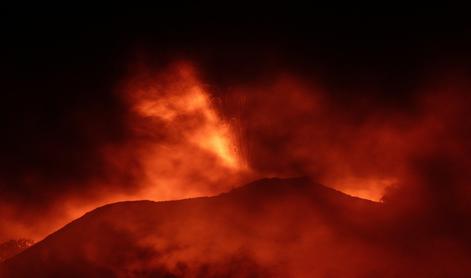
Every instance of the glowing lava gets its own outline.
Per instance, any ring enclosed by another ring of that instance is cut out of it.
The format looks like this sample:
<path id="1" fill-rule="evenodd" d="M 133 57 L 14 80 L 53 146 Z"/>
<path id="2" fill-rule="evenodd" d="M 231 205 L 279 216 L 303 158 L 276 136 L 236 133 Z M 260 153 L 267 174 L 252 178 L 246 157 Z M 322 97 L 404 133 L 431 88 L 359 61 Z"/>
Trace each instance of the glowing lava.
<path id="1" fill-rule="evenodd" d="M 327 184 L 338 190 L 347 194 L 353 196 L 378 202 L 381 201 L 386 189 L 391 186 L 393 186 L 398 182 L 397 179 L 391 178 L 379 178 L 367 177 L 363 178 L 351 177 L 335 180 L 329 180 Z"/>
<path id="2" fill-rule="evenodd" d="M 186 64 L 178 64 L 163 74 L 151 75 L 142 74 L 143 78 L 131 83 L 129 94 L 135 116 L 134 127 L 138 136 L 144 138 L 145 144 L 139 144 L 141 149 L 136 155 L 144 167 L 147 184 L 144 197 L 154 199 L 182 198 L 216 193 L 227 188 L 219 189 L 220 184 L 227 184 L 228 179 L 235 184 L 243 172 L 247 170 L 246 164 L 240 156 L 235 140 L 235 135 L 231 127 L 218 112 L 215 101 L 210 95 L 209 90 L 201 83 L 192 67 Z"/>

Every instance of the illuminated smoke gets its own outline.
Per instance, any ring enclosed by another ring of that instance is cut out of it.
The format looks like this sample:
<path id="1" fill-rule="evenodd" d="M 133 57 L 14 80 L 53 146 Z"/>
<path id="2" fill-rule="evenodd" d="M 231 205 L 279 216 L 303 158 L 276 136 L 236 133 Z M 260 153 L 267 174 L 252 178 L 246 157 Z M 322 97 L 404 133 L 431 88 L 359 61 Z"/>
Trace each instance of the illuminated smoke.
<path id="1" fill-rule="evenodd" d="M 198 80 L 197 75 L 193 68 L 187 64 L 180 63 L 175 65 L 166 72 L 157 74 L 150 74 L 142 73 L 127 86 L 127 95 L 134 114 L 130 122 L 131 127 L 137 139 L 128 146 L 132 153 L 134 146 L 138 148 L 136 153 L 143 172 L 144 191 L 138 196 L 150 199 L 170 199 L 190 197 L 212 194 L 228 189 L 227 186 L 234 185 L 242 180 L 243 176 L 249 172 L 236 143 L 236 135 L 227 121 L 223 119 L 215 106 L 215 99 L 211 98 L 207 88 Z"/>
<path id="2" fill-rule="evenodd" d="M 200 81 L 196 71 L 188 63 L 177 63 L 167 68 L 158 70 L 152 69 L 138 71 L 122 82 L 123 86 L 116 92 L 117 96 L 126 106 L 118 120 L 123 121 L 125 135 L 123 140 L 118 142 L 107 142 L 98 146 L 97 157 L 102 163 L 99 168 L 91 170 L 99 173 L 85 180 L 66 179 L 57 181 L 50 187 L 70 188 L 74 189 L 61 191 L 54 190 L 50 191 L 58 196 L 47 199 L 49 207 L 42 212 L 49 216 L 47 221 L 40 220 L 37 215 L 10 203 L 3 203 L 1 213 L 3 218 L 0 238 L 5 240 L 13 236 L 20 235 L 38 240 L 66 223 L 103 204 L 126 200 L 144 199 L 159 200 L 176 199 L 212 195 L 225 191 L 248 180 L 251 174 L 244 157 L 240 153 L 236 134 L 230 124 L 218 110 L 218 100 L 212 96 L 210 88 Z M 28 179 L 39 189 L 45 182 L 40 178 Z M 93 125 L 93 117 L 88 116 L 87 126 Z M 43 194 L 49 194 L 48 189 L 44 187 Z M 84 159 L 83 164 L 92 163 Z"/>
<path id="3" fill-rule="evenodd" d="M 418 92 L 409 101 L 409 109 L 388 107 L 374 98 L 346 100 L 335 98 L 335 92 L 295 74 L 279 73 L 249 84 L 238 85 L 237 80 L 227 86 L 215 86 L 204 70 L 187 63 L 175 63 L 168 67 L 141 67 L 136 69 L 119 84 L 115 94 L 123 103 L 122 115 L 117 119 L 123 126 L 123 138 L 115 142 L 97 143 L 93 161 L 80 161 L 86 165 L 84 177 L 50 180 L 40 174 L 21 177 L 29 188 L 42 188 L 40 197 L 49 205 L 42 210 L 49 220 L 40 222 L 35 213 L 28 211 L 28 207 L 6 202 L 2 206 L 2 216 L 5 220 L 0 235 L 5 240 L 12 236 L 22 236 L 37 240 L 71 220 L 98 206 L 117 201 L 142 199 L 165 200 L 214 195 L 260 177 L 309 176 L 321 183 L 352 195 L 379 201 L 385 192 L 389 192 L 386 199 L 401 203 L 401 199 L 390 194 L 392 188 L 409 188 L 407 201 L 418 204 L 424 195 L 431 200 L 439 200 L 441 192 L 465 206 L 469 191 L 466 186 L 466 171 L 453 170 L 458 163 L 463 169 L 471 164 L 463 151 L 467 149 L 466 122 L 461 118 L 467 114 L 466 101 L 461 101 L 467 85 L 439 86 L 432 84 Z M 88 126 L 93 124 L 93 116 L 87 115 L 83 120 Z M 438 186 L 439 177 L 448 186 Z M 423 161 L 435 161 L 431 166 Z"/>

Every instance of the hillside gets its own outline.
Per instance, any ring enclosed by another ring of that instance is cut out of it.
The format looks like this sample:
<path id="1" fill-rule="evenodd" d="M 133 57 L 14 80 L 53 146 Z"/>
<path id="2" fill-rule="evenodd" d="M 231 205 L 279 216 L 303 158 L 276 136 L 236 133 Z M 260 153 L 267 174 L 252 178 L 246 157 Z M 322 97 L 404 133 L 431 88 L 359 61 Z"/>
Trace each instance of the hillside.
<path id="1" fill-rule="evenodd" d="M 22 253 L 5 262 L 1 268 L 1 275 L 16 277 L 86 277 L 265 277 L 269 276 L 288 277 L 326 277 L 391 276 L 403 274 L 425 276 L 431 273 L 441 274 L 441 268 L 430 270 L 428 264 L 437 258 L 429 256 L 422 246 L 410 248 L 419 255 L 412 260 L 390 239 L 394 233 L 384 220 L 381 204 L 349 196 L 302 178 L 290 179 L 263 179 L 218 196 L 163 202 L 141 201 L 115 203 L 98 208 L 77 219 Z M 441 261 L 445 264 L 453 263 L 458 274 L 467 260 L 458 255 L 449 254 L 450 261 Z"/>

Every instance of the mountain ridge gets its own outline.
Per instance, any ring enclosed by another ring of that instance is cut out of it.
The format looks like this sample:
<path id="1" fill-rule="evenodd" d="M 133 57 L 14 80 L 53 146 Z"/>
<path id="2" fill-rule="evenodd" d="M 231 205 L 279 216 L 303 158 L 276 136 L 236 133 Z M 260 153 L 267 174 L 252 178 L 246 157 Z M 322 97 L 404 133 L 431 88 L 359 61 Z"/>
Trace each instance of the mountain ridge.
<path id="1" fill-rule="evenodd" d="M 6 277 L 28 277 L 34 273 L 35 277 L 65 276 L 70 277 L 269 277 L 307 277 L 328 275 L 345 277 L 374 276 L 380 273 L 387 277 L 402 275 L 424 276 L 429 273 L 416 265 L 410 265 L 402 250 L 395 248 L 396 242 L 390 239 L 395 232 L 385 223 L 382 204 L 348 195 L 316 183 L 307 177 L 282 179 L 278 178 L 262 179 L 215 196 L 156 202 L 147 200 L 118 202 L 99 207 L 78 218 L 23 252 L 0 265 L 0 274 Z M 417 262 L 425 268 L 432 260 L 425 251 L 423 257 Z M 450 264 L 462 263 L 454 258 Z"/>

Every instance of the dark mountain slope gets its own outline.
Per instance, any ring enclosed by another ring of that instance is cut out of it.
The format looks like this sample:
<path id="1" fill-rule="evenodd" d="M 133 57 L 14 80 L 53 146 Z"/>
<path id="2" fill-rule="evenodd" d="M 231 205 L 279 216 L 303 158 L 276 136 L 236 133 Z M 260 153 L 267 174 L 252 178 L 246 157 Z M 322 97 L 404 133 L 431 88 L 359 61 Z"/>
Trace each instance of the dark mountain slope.
<path id="1" fill-rule="evenodd" d="M 399 249 L 395 248 L 396 242 L 389 241 L 393 233 L 386 223 L 380 204 L 352 197 L 314 183 L 304 178 L 291 179 L 263 179 L 219 196 L 164 202 L 138 201 L 110 204 L 95 210 L 74 221 L 24 252 L 5 262 L 1 268 L 3 276 L 22 277 L 231 277 L 314 277 L 318 276 L 349 277 L 409 275 L 420 276 L 431 274 L 442 274 L 453 275 L 448 264 L 452 263 L 456 272 L 461 273 L 467 259 L 456 252 L 449 255 L 451 262 L 445 261 L 447 273 L 438 266 L 431 270 L 428 264 L 436 259 L 423 248 L 414 249 L 416 253 L 413 261 Z"/>

